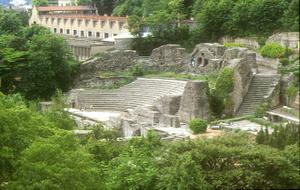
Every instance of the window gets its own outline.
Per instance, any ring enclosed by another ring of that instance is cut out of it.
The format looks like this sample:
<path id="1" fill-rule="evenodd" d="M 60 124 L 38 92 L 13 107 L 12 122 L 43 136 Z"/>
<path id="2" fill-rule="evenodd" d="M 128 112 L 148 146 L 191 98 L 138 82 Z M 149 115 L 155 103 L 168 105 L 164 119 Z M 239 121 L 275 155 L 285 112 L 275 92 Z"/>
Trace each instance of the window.
<path id="1" fill-rule="evenodd" d="M 113 34 L 113 36 L 117 36 L 119 34 Z"/>
<path id="2" fill-rule="evenodd" d="M 70 20 L 71 24 L 72 26 L 74 22 L 74 19 L 72 19 Z"/>
<path id="3" fill-rule="evenodd" d="M 92 37 L 92 32 L 90 31 L 88 31 L 88 36 L 91 37 Z"/>
<path id="4" fill-rule="evenodd" d="M 93 27 L 96 27 L 98 21 L 96 20 L 94 20 L 93 23 Z"/>
<path id="5" fill-rule="evenodd" d="M 106 32 L 104 38 L 108 38 L 109 36 L 108 32 L 107 34 Z"/>
<path id="6" fill-rule="evenodd" d="M 60 29 L 60 33 L 62 34 L 63 33 L 63 29 Z"/>
<path id="7" fill-rule="evenodd" d="M 77 30 L 73 30 L 73 35 L 77 35 Z"/>
<path id="8" fill-rule="evenodd" d="M 88 26 L 89 22 L 89 20 L 85 20 L 85 25 Z"/>
<path id="9" fill-rule="evenodd" d="M 119 29 L 122 29 L 124 25 L 124 23 L 123 22 L 119 22 Z"/>
<path id="10" fill-rule="evenodd" d="M 64 26 L 67 22 L 67 19 L 64 19 Z"/>
<path id="11" fill-rule="evenodd" d="M 96 37 L 100 37 L 100 32 L 96 32 Z"/>
<path id="12" fill-rule="evenodd" d="M 105 21 L 101 21 L 101 27 L 102 29 L 105 25 Z"/>
<path id="13" fill-rule="evenodd" d="M 57 33 L 57 29 L 55 27 L 53 31 L 55 32 L 53 33 Z"/>
<path id="14" fill-rule="evenodd" d="M 81 36 L 84 37 L 84 31 L 81 31 Z"/>
<path id="15" fill-rule="evenodd" d="M 114 21 L 111 21 L 110 24 L 110 28 L 113 28 L 114 24 Z"/>
<path id="16" fill-rule="evenodd" d="M 68 28 L 66 31 L 66 34 L 70 34 L 70 30 Z"/>

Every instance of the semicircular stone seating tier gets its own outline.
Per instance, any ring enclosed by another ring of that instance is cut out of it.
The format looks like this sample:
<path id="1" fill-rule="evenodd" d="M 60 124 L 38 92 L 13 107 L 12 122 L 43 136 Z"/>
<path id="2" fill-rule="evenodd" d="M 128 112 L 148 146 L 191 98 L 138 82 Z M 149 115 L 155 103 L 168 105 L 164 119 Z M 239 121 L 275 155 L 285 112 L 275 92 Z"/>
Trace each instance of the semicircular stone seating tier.
<path id="1" fill-rule="evenodd" d="M 170 95 L 182 95 L 187 82 L 185 81 L 165 79 L 155 79 L 139 78 L 133 82 L 118 89 L 108 90 L 101 90 L 97 89 L 80 91 L 78 95 L 79 108 L 87 110 L 101 110 L 124 111 L 127 109 L 133 109 L 142 106 L 149 105 L 153 105 L 157 99 L 163 96 Z"/>

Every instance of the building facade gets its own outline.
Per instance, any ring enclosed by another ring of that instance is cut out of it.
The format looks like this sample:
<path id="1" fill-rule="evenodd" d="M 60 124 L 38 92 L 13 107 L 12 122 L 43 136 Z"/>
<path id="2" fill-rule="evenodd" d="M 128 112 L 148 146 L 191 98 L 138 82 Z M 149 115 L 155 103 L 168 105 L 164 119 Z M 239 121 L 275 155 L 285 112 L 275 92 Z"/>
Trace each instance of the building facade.
<path id="1" fill-rule="evenodd" d="M 30 25 L 37 24 L 49 28 L 52 32 L 67 35 L 80 37 L 95 38 L 107 38 L 112 37 L 124 32 L 128 32 L 127 25 L 127 17 L 102 16 L 98 16 L 96 8 L 91 7 L 87 6 L 48 6 L 46 7 L 33 7 L 31 17 L 29 23 Z"/>

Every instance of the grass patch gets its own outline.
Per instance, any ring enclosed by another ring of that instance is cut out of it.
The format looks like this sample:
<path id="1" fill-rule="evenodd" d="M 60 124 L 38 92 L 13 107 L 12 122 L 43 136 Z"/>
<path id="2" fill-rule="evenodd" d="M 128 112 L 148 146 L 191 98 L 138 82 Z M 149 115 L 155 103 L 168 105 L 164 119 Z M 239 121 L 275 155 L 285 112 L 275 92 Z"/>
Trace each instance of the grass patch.
<path id="1" fill-rule="evenodd" d="M 140 76 L 142 77 L 149 78 L 165 78 L 181 80 L 205 80 L 210 81 L 213 85 L 215 82 L 215 78 L 216 80 L 217 73 L 215 73 L 207 75 L 195 75 L 182 73 L 168 72 L 147 71 L 144 71 L 144 75 Z M 135 77 L 135 75 L 133 71 L 131 70 L 125 70 L 127 71 L 113 72 L 104 72 L 100 73 L 100 77 L 102 78 L 121 77 Z"/>
<path id="2" fill-rule="evenodd" d="M 169 78 L 181 80 L 183 79 L 186 80 L 205 80 L 207 79 L 206 76 L 202 75 L 196 75 L 180 73 L 170 72 L 162 72 L 158 73 L 159 72 L 155 73 L 146 74 L 144 77 L 151 78 Z"/>
<path id="3" fill-rule="evenodd" d="M 225 43 L 224 46 L 227 47 L 246 47 L 242 44 L 238 43 Z"/>
<path id="4" fill-rule="evenodd" d="M 103 78 L 107 78 L 120 77 L 124 77 L 128 78 L 133 77 L 132 73 L 129 71 L 122 71 L 118 72 L 104 72 L 100 73 L 100 77 Z"/>

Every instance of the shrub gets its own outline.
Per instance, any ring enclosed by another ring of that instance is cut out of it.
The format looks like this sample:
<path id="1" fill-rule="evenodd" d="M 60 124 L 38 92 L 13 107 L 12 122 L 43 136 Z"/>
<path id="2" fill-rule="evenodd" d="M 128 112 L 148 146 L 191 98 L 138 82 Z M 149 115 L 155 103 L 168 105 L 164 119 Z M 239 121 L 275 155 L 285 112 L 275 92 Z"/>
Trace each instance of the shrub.
<path id="1" fill-rule="evenodd" d="M 232 92 L 234 87 L 234 70 L 230 68 L 226 68 L 222 70 L 218 76 L 216 83 L 215 90 L 216 88 L 216 93 L 220 96 L 225 98 L 228 94 Z"/>
<path id="2" fill-rule="evenodd" d="M 266 112 L 267 111 L 269 107 L 268 103 L 262 103 L 262 104 L 256 107 L 255 114 L 256 117 L 261 117 L 265 116 Z"/>
<path id="3" fill-rule="evenodd" d="M 132 76 L 143 76 L 145 73 L 145 71 L 143 67 L 139 65 L 136 65 L 131 68 Z"/>
<path id="4" fill-rule="evenodd" d="M 287 58 L 282 58 L 281 57 L 280 62 L 282 65 L 283 66 L 285 66 L 289 64 L 289 59 Z"/>
<path id="5" fill-rule="evenodd" d="M 297 86 L 292 85 L 288 87 L 287 90 L 288 102 L 289 104 L 294 100 L 297 95 L 298 90 Z"/>
<path id="6" fill-rule="evenodd" d="M 191 120 L 189 124 L 189 128 L 193 131 L 194 134 L 205 133 L 207 129 L 207 126 L 208 124 L 206 120 L 198 119 L 195 119 Z"/>
<path id="7" fill-rule="evenodd" d="M 292 52 L 292 50 L 288 48 L 287 49 L 280 44 L 278 43 L 269 43 L 262 47 L 260 51 L 261 55 L 265 57 L 276 58 L 280 58 L 285 56 L 286 55 L 290 55 Z"/>
<path id="8" fill-rule="evenodd" d="M 209 94 L 209 100 L 210 110 L 211 110 L 213 115 L 218 118 L 220 118 L 222 115 L 225 108 L 224 99 L 225 98 L 217 96 L 215 90 L 211 90 L 211 92 Z"/>

